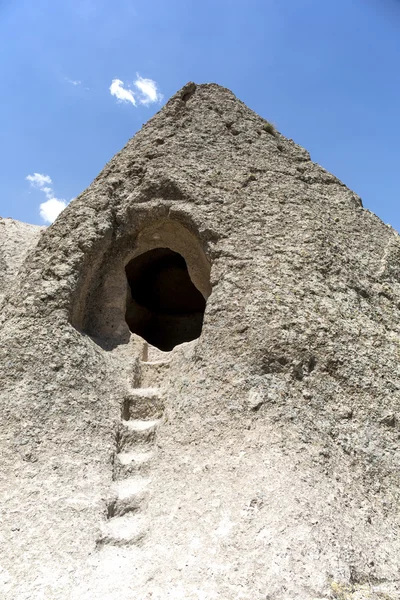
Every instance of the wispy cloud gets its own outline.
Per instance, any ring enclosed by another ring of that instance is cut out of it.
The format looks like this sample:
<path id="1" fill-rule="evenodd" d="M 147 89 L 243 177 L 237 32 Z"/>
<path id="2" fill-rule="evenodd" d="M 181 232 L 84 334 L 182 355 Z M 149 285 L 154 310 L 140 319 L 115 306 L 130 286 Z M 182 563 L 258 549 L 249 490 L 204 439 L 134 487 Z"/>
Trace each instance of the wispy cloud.
<path id="1" fill-rule="evenodd" d="M 137 74 L 137 78 L 133 83 L 133 84 L 137 91 L 133 91 L 129 87 L 124 85 L 124 82 L 119 79 L 114 79 L 109 88 L 111 95 L 116 97 L 118 101 L 131 103 L 133 106 L 137 106 L 137 103 L 145 105 L 162 101 L 163 96 L 158 90 L 157 83 L 151 79 L 144 78 Z"/>
<path id="2" fill-rule="evenodd" d="M 112 96 L 114 96 L 121 102 L 129 102 L 135 106 L 136 105 L 136 101 L 132 91 L 128 89 L 123 87 L 124 85 L 123 81 L 118 79 L 114 79 L 111 84 L 109 89 Z"/>
<path id="3" fill-rule="evenodd" d="M 137 72 L 137 78 L 134 83 L 135 87 L 139 90 L 139 102 L 143 104 L 148 104 L 162 101 L 163 96 L 159 93 L 158 89 L 157 84 L 154 80 L 146 78 L 142 78 Z"/>
<path id="4" fill-rule="evenodd" d="M 44 193 L 47 199 L 45 202 L 41 203 L 39 209 L 41 218 L 48 223 L 52 223 L 64 209 L 67 206 L 68 202 L 62 199 L 55 198 L 52 186 L 52 180 L 50 176 L 38 173 L 34 173 L 33 175 L 27 175 L 26 180 L 30 182 L 31 186 L 39 190 Z"/>
<path id="5" fill-rule="evenodd" d="M 81 85 L 82 82 L 79 80 L 74 80 L 67 77 L 65 77 L 65 81 L 70 84 L 74 86 L 78 86 Z"/>
<path id="6" fill-rule="evenodd" d="M 48 175 L 44 175 L 39 173 L 35 173 L 32 175 L 28 175 L 26 178 L 31 184 L 34 187 L 41 189 L 42 191 L 51 189 L 45 187 L 44 188 L 45 184 L 52 184 L 52 180 L 51 179 Z"/>

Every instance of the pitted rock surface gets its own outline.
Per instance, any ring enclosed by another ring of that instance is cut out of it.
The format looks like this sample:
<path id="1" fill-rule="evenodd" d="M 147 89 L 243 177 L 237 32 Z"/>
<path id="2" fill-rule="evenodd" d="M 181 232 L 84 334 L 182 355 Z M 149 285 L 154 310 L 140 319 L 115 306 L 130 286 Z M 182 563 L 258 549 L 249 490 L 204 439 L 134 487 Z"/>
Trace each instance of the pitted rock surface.
<path id="1" fill-rule="evenodd" d="M 306 151 L 278 133 L 227 90 L 214 84 L 188 84 L 128 142 L 92 183 L 41 236 L 8 286 L 0 318 L 1 500 L 2 596 L 7 600 L 243 599 L 247 600 L 400 599 L 399 491 L 400 355 L 400 249 L 398 234 L 363 207 L 358 196 L 312 160 Z M 130 333 L 124 315 L 129 293 L 124 268 L 133 257 L 159 244 L 183 254 L 191 277 L 207 301 L 202 332 L 198 339 L 161 353 Z M 146 493 L 136 494 L 138 477 L 146 479 Z"/>
<path id="2" fill-rule="evenodd" d="M 0 305 L 6 290 L 9 286 L 19 267 L 25 258 L 30 249 L 37 243 L 41 233 L 46 228 L 38 226 L 32 225 L 19 222 L 10 218 L 0 218 Z"/>

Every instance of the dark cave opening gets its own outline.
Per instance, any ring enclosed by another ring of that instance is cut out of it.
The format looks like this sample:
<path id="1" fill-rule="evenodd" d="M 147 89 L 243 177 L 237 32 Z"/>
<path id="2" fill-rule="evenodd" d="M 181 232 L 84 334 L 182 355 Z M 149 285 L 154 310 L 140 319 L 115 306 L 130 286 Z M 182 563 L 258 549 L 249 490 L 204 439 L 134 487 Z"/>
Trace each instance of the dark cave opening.
<path id="1" fill-rule="evenodd" d="M 130 261 L 125 268 L 127 278 L 131 294 L 127 301 L 126 320 L 131 332 L 139 335 L 152 345 L 163 351 L 169 351 L 179 344 L 193 340 L 199 337 L 201 333 L 206 302 L 202 294 L 191 281 L 185 260 L 181 255 L 167 248 L 156 248 L 140 255 Z"/>

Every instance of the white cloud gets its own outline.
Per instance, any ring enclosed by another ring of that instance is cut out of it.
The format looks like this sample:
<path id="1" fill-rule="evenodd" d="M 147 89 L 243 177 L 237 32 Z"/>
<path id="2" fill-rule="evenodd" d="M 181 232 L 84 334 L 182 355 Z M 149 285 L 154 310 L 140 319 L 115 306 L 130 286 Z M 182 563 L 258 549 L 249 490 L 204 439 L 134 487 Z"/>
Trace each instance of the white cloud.
<path id="1" fill-rule="evenodd" d="M 48 223 L 52 223 L 67 206 L 67 202 L 56 198 L 51 198 L 45 202 L 40 204 L 40 215 L 44 221 Z"/>
<path id="2" fill-rule="evenodd" d="M 120 102 L 128 102 L 135 106 L 139 103 L 145 105 L 162 101 L 163 96 L 158 90 L 157 83 L 153 80 L 144 78 L 137 74 L 137 78 L 134 82 L 134 86 L 138 90 L 134 92 L 127 87 L 124 87 L 124 82 L 119 79 L 113 79 L 109 89 L 111 94 L 117 98 Z"/>
<path id="3" fill-rule="evenodd" d="M 53 192 L 52 188 L 48 187 L 41 187 L 43 188 L 39 188 L 47 195 L 45 196 L 49 198 L 49 199 L 53 197 Z"/>
<path id="4" fill-rule="evenodd" d="M 54 197 L 53 189 L 48 185 L 53 183 L 50 176 L 38 173 L 34 173 L 33 175 L 29 175 L 25 178 L 30 182 L 31 186 L 36 188 L 45 194 L 47 201 L 40 204 L 40 215 L 45 222 L 52 223 L 67 205 L 68 201 Z"/>
<path id="5" fill-rule="evenodd" d="M 52 184 L 52 180 L 51 179 L 48 175 L 44 175 L 39 173 L 34 173 L 33 175 L 28 175 L 26 178 L 34 187 L 38 187 L 39 189 L 43 189 L 44 185 L 47 184 Z"/>
<path id="6" fill-rule="evenodd" d="M 135 86 L 140 92 L 139 102 L 143 104 L 148 104 L 158 102 L 162 100 L 163 96 L 159 92 L 157 88 L 157 84 L 154 80 L 143 78 L 137 73 L 137 78 L 134 83 Z"/>
<path id="7" fill-rule="evenodd" d="M 120 102 L 129 102 L 135 106 L 136 105 L 136 101 L 132 91 L 123 87 L 123 81 L 118 79 L 114 79 L 111 84 L 110 88 L 109 88 L 111 95 L 115 96 Z"/>

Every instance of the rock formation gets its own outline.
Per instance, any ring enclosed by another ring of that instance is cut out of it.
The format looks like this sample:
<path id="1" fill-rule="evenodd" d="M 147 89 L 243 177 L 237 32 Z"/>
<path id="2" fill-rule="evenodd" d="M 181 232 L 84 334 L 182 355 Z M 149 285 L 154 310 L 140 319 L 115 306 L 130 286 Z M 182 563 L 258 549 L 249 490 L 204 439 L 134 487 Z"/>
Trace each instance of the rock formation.
<path id="1" fill-rule="evenodd" d="M 9 286 L 23 260 L 28 252 L 37 242 L 40 234 L 45 228 L 19 222 L 9 218 L 4 219 L 0 217 L 0 306 L 6 290 Z"/>
<path id="2" fill-rule="evenodd" d="M 0 407 L 1 597 L 7 600 L 248 600 L 396 599 L 400 597 L 399 489 L 400 242 L 398 234 L 362 206 L 360 199 L 341 182 L 309 159 L 309 154 L 240 102 L 230 91 L 213 84 L 188 84 L 155 115 L 31 248 L 12 281 L 8 280 L 0 318 Z"/>

